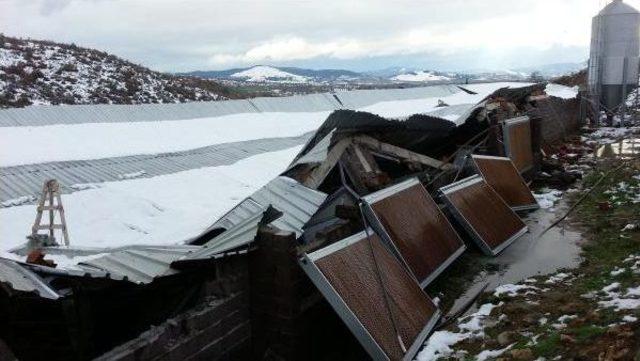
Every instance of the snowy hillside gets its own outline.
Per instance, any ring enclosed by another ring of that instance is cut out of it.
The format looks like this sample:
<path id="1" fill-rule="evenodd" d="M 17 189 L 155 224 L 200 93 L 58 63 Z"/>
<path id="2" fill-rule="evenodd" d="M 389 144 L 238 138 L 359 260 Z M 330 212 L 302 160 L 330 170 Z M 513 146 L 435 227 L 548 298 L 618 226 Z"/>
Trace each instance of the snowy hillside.
<path id="1" fill-rule="evenodd" d="M 234 95 L 230 90 L 213 81 L 196 78 L 175 76 L 152 71 L 103 52 L 71 45 L 42 41 L 25 40 L 7 37 L 0 35 L 0 107 L 18 107 L 43 104 L 88 104 L 103 103 L 107 104 L 168 103 L 225 99 Z"/>
<path id="2" fill-rule="evenodd" d="M 235 78 L 239 78 L 246 81 L 255 82 L 291 82 L 300 83 L 310 81 L 307 77 L 294 74 L 269 66 L 255 66 L 246 70 L 232 74 L 230 77 Z"/>
<path id="3" fill-rule="evenodd" d="M 397 75 L 391 78 L 392 80 L 406 82 L 422 82 L 445 81 L 449 81 L 453 79 L 442 75 L 438 75 L 431 71 L 416 71 Z"/>

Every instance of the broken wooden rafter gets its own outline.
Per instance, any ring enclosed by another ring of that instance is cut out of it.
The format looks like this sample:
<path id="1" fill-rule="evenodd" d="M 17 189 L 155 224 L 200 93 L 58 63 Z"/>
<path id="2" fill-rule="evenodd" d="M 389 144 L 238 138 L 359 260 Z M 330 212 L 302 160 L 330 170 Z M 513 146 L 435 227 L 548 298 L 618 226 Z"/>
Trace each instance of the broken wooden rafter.
<path id="1" fill-rule="evenodd" d="M 324 162 L 311 171 L 309 175 L 302 184 L 313 189 L 317 189 L 340 159 L 344 152 L 351 146 L 355 144 L 359 145 L 382 154 L 393 156 L 407 161 L 442 170 L 446 170 L 454 167 L 453 165 L 397 146 L 382 142 L 372 137 L 364 135 L 359 135 L 345 138 L 336 143 L 328 153 Z M 362 148 L 358 147 L 356 153 L 357 157 L 362 159 Z"/>

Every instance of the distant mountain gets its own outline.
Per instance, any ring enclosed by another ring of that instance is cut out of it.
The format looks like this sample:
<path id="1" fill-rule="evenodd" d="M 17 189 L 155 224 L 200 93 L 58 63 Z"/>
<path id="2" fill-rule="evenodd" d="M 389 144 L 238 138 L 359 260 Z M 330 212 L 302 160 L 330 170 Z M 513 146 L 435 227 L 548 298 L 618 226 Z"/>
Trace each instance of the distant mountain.
<path id="1" fill-rule="evenodd" d="M 450 81 L 453 79 L 444 75 L 440 75 L 433 71 L 427 71 L 421 70 L 419 71 L 413 71 L 393 76 L 391 80 L 403 82 L 445 82 Z"/>
<path id="2" fill-rule="evenodd" d="M 280 82 L 303 83 L 320 83 L 343 82 L 355 81 L 367 79 L 370 77 L 353 71 L 334 69 L 324 69 L 318 70 L 290 67 L 279 67 L 264 65 L 256 65 L 256 66 L 244 68 L 236 68 L 218 71 L 195 71 L 187 73 L 183 73 L 182 75 L 196 76 L 204 78 L 236 80 L 252 82 Z"/>
<path id="3" fill-rule="evenodd" d="M 404 84 L 415 86 L 431 83 L 456 83 L 490 81 L 524 81 L 530 79 L 532 73 L 536 72 L 541 76 L 548 79 L 578 71 L 586 65 L 579 63 L 563 63 L 513 69 L 480 69 L 465 71 L 450 71 L 446 72 L 412 67 L 395 67 L 359 73 L 354 71 L 334 69 L 315 70 L 293 67 L 280 67 L 264 65 L 216 71 L 196 71 L 182 74 L 223 81 L 238 82 L 255 85 L 272 86 L 291 84 L 322 85 L 331 86 L 341 84 L 377 86 L 397 86 Z"/>
<path id="4" fill-rule="evenodd" d="M 25 40 L 0 35 L 0 107 L 18 107 L 42 104 L 114 104 L 169 103 L 226 99 L 238 96 L 233 90 L 216 82 L 193 77 L 177 76 L 153 71 L 101 51 L 47 41 Z"/>
<path id="5" fill-rule="evenodd" d="M 268 81 L 279 82 L 284 82 L 299 83 L 308 82 L 310 78 L 300 75 L 295 74 L 269 66 L 257 66 L 231 74 L 230 77 L 252 82 L 264 82 Z"/>

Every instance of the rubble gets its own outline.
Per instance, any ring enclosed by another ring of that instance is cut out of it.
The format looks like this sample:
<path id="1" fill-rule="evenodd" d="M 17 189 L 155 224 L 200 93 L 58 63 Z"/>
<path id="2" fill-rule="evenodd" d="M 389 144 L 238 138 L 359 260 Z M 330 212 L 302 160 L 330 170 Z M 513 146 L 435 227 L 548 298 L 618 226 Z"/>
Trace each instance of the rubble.
<path id="1" fill-rule="evenodd" d="M 494 257 L 528 230 L 521 213 L 540 207 L 527 183 L 540 177 L 546 147 L 577 129 L 576 99 L 560 99 L 545 93 L 546 83 L 515 89 L 499 89 L 454 121 L 418 114 L 402 119 L 388 119 L 365 112 L 338 110 L 330 114 L 285 171 L 271 182 L 237 204 L 201 234 L 177 246 L 134 246 L 115 249 L 78 249 L 46 245 L 26 263 L 2 258 L 0 264 L 10 275 L 0 273 L 3 286 L 1 312 L 16 316 L 0 326 L 0 336 L 20 359 L 30 360 L 46 352 L 50 359 L 78 358 L 127 359 L 138 352 L 146 360 L 160 353 L 169 358 L 192 357 L 222 358 L 227 347 L 250 359 L 301 359 L 311 355 L 320 360 L 332 351 L 397 360 L 451 352 L 449 346 L 464 339 L 462 335 L 437 332 L 425 347 L 424 342 L 436 327 L 444 310 L 422 290 L 468 249 L 479 249 Z M 42 265 L 45 255 L 93 256 L 71 267 L 53 268 Z M 498 349 L 479 354 L 479 359 L 509 354 L 518 359 L 529 359 L 530 354 L 503 340 Z M 45 305 L 53 307 L 46 320 L 69 332 L 51 328 L 34 335 L 29 323 L 37 323 L 39 314 L 33 311 Z M 460 330 L 477 336 L 494 305 L 488 304 Z M 30 283 L 16 283 L 16 273 L 29 275 Z M 511 295 L 519 290 L 502 288 L 496 291 Z M 331 350 L 310 344 L 332 343 Z M 143 172 L 121 175 L 134 178 L 144 176 Z M 362 347 L 353 346 L 351 333 Z M 563 178 L 552 170 L 549 178 Z M 554 114 L 544 111 L 551 108 L 561 110 Z"/>

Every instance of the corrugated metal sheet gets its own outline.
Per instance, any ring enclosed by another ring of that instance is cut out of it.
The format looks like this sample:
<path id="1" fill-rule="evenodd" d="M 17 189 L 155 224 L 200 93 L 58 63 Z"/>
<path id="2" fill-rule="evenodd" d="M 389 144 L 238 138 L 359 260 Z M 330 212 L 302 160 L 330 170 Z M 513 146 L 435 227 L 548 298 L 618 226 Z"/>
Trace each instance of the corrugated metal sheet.
<path id="1" fill-rule="evenodd" d="M 105 278 L 118 281 L 127 281 L 140 284 L 147 284 L 159 277 L 173 275 L 180 271 L 171 268 L 171 263 L 201 249 L 201 246 L 182 245 L 148 246 L 135 245 L 112 249 L 94 249 L 55 247 L 42 248 L 45 254 L 65 255 L 71 258 L 79 256 L 95 255 L 96 257 L 65 268 L 53 268 L 28 264 L 23 266 L 41 274 L 56 276 L 87 277 L 94 278 Z"/>
<path id="2" fill-rule="evenodd" d="M 328 154 L 329 149 L 335 129 L 334 129 L 317 143 L 311 150 L 298 159 L 291 163 L 291 165 L 287 168 L 290 169 L 297 165 L 301 164 L 312 163 L 319 163 L 324 162 Z"/>
<path id="3" fill-rule="evenodd" d="M 302 235 L 303 227 L 318 209 L 327 197 L 327 194 L 308 188 L 290 178 L 281 176 L 274 179 L 236 206 L 211 226 L 209 230 L 220 228 L 229 229 L 237 225 L 263 208 L 270 205 L 284 214 L 271 224 L 283 230 L 293 232 L 298 236 Z"/>
<path id="4" fill-rule="evenodd" d="M 468 104 L 462 104 L 452 105 L 444 107 L 439 108 L 436 110 L 425 113 L 428 115 L 456 121 L 463 115 L 467 114 L 472 108 L 474 108 L 475 104 L 472 103 Z"/>
<path id="5" fill-rule="evenodd" d="M 101 274 L 98 272 L 103 272 L 107 278 L 127 280 L 131 282 L 142 284 L 150 283 L 155 279 L 159 277 L 173 275 L 180 271 L 171 268 L 171 263 L 201 249 L 199 246 L 181 246 L 138 247 L 115 252 L 81 263 L 77 266 L 80 270 L 92 275 Z M 70 271 L 70 275 L 77 271 Z"/>
<path id="6" fill-rule="evenodd" d="M 238 248 L 249 244 L 253 242 L 257 234 L 261 224 L 260 223 L 268 206 L 266 207 L 261 207 L 246 218 L 242 220 L 226 231 L 221 234 L 217 237 L 203 245 L 202 249 L 185 256 L 181 261 L 190 261 L 202 259 L 215 258 L 215 256 Z"/>
<path id="7" fill-rule="evenodd" d="M 206 230 L 203 234 L 216 229 L 224 229 L 225 231 L 206 243 L 201 250 L 186 256 L 182 261 L 199 259 L 214 258 L 219 255 L 249 244 L 255 239 L 265 212 L 271 206 L 282 214 L 278 219 L 268 222 L 281 230 L 293 232 L 299 237 L 303 232 L 303 227 L 311 218 L 324 202 L 328 195 L 324 193 L 305 187 L 296 181 L 286 177 L 281 176 L 276 178 L 234 207 Z M 194 240 L 203 237 L 198 235 Z"/>
<path id="8" fill-rule="evenodd" d="M 32 292 L 49 299 L 57 299 L 61 296 L 48 285 L 36 274 L 20 265 L 19 263 L 9 259 L 4 258 L 0 258 L 0 283 L 6 284 L 7 287 L 16 291 L 28 292 Z"/>
<path id="9" fill-rule="evenodd" d="M 415 99 L 430 97 L 442 97 L 462 91 L 454 85 L 437 85 L 427 87 L 400 89 L 361 90 L 330 93 L 299 95 L 288 97 L 275 97 L 175 104 L 111 105 L 35 106 L 0 110 L 0 127 L 19 126 L 37 126 L 57 124 L 70 124 L 108 122 L 143 122 L 217 117 L 231 114 L 265 112 L 315 112 L 342 109 L 355 109 L 384 101 Z"/>
<path id="10" fill-rule="evenodd" d="M 140 155 L 89 160 L 54 162 L 0 168 L 0 202 L 24 196 L 31 196 L 38 197 L 44 181 L 51 178 L 57 179 L 61 185 L 63 193 L 70 193 L 76 190 L 71 185 L 87 183 L 95 183 L 121 180 L 121 175 L 145 171 L 144 177 L 150 177 L 204 167 L 209 167 L 232 164 L 242 159 L 258 154 L 285 149 L 305 143 L 313 133 L 308 133 L 298 137 L 260 139 L 248 141 L 219 144 L 186 151 L 147 155 Z"/>

